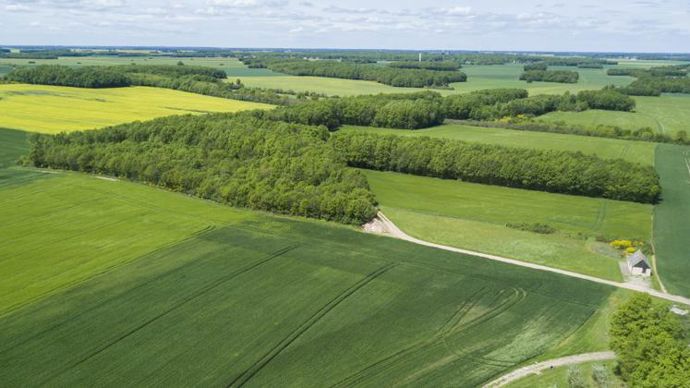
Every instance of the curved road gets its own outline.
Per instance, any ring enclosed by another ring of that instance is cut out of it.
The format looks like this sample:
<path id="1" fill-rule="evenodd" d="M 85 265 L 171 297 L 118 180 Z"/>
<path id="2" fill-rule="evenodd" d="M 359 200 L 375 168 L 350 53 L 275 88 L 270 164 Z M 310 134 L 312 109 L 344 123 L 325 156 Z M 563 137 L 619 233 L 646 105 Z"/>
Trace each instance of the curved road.
<path id="1" fill-rule="evenodd" d="M 382 213 L 378 212 L 378 219 L 382 223 L 386 233 L 393 237 L 420 245 L 444 250 L 483 258 L 542 271 L 551 272 L 567 276 L 616 287 L 649 294 L 655 297 L 673 302 L 690 306 L 690 299 L 680 296 L 649 289 L 631 284 L 616 282 L 574 272 L 521 261 L 504 257 L 477 252 L 434 243 L 418 239 L 408 235 L 400 229 Z"/>
<path id="2" fill-rule="evenodd" d="M 587 362 L 615 360 L 615 352 L 606 351 L 608 352 L 587 353 L 559 358 L 545 361 L 520 368 L 498 378 L 483 386 L 483 388 L 489 388 L 500 387 L 512 382 L 518 380 L 531 374 L 537 374 L 545 370 L 556 367 L 578 364 Z"/>

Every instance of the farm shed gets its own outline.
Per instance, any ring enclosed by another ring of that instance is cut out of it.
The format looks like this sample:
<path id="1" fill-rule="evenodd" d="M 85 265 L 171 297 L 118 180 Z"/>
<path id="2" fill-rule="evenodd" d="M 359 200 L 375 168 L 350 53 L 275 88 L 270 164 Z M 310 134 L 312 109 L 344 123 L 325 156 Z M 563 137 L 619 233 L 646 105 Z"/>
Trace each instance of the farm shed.
<path id="1" fill-rule="evenodd" d="M 639 250 L 627 258 L 627 264 L 631 274 L 634 275 L 651 276 L 652 271 L 651 266 L 646 256 Z"/>

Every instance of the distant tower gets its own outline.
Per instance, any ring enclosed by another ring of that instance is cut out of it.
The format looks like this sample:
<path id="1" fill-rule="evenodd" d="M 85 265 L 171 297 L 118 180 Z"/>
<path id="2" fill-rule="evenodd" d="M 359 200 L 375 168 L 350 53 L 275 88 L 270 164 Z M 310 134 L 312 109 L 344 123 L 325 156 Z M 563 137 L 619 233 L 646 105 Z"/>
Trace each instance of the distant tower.
<path id="1" fill-rule="evenodd" d="M 422 54 L 420 51 L 419 56 L 419 62 L 422 62 Z"/>

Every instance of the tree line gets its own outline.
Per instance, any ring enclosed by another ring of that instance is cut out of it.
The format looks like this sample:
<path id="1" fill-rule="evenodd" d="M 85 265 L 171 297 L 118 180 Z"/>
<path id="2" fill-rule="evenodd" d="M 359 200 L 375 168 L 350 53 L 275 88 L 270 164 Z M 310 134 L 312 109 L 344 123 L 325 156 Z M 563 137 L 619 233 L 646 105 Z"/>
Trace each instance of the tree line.
<path id="1" fill-rule="evenodd" d="M 395 62 L 391 62 L 387 64 L 389 67 L 405 69 L 422 69 L 426 70 L 447 71 L 455 71 L 460 70 L 461 66 L 458 62 L 450 61 L 397 61 Z"/>
<path id="2" fill-rule="evenodd" d="M 354 167 L 397 172 L 448 179 L 458 179 L 471 182 L 559 193 L 650 203 L 658 202 L 660 193 L 659 179 L 653 168 L 621 160 L 605 160 L 596 156 L 575 152 L 532 150 L 493 145 L 477 144 L 425 137 L 410 138 L 401 136 L 358 133 L 337 133 L 332 136 L 332 146 L 343 154 L 348 164 Z"/>
<path id="3" fill-rule="evenodd" d="M 610 76 L 628 76 L 638 78 L 627 86 L 617 89 L 622 93 L 630 95 L 647 96 L 659 96 L 663 93 L 679 93 L 690 94 L 690 79 L 688 76 L 690 69 L 690 65 L 680 65 L 653 67 L 649 69 L 609 69 L 606 73 Z"/>
<path id="4" fill-rule="evenodd" d="M 407 94 L 384 94 L 368 96 L 358 96 L 311 101 L 292 106 L 279 108 L 271 111 L 257 112 L 267 118 L 289 122 L 313 125 L 323 125 L 330 129 L 335 129 L 343 125 L 355 125 L 410 129 L 425 128 L 441 124 L 446 117 L 442 109 L 441 96 L 437 93 L 427 91 Z"/>
<path id="5" fill-rule="evenodd" d="M 575 71 L 557 70 L 529 70 L 524 72 L 520 75 L 519 79 L 529 83 L 537 81 L 544 82 L 569 83 L 577 83 L 579 79 L 579 73 Z"/>
<path id="6" fill-rule="evenodd" d="M 71 68 L 66 66 L 54 65 L 41 65 L 34 67 L 22 67 L 16 68 L 6 75 L 5 78 L 10 81 L 33 84 L 65 86 L 88 88 L 100 88 L 125 87 L 131 85 L 131 80 L 123 72 L 104 67 L 91 67 Z"/>
<path id="7" fill-rule="evenodd" d="M 547 122 L 536 121 L 529 118 L 516 117 L 507 120 L 495 121 L 459 120 L 457 122 L 468 125 L 473 126 L 493 128 L 504 128 L 518 130 L 555 133 L 629 140 L 681 144 L 686 145 L 690 145 L 690 139 L 686 130 L 677 131 L 673 136 L 664 133 L 660 133 L 649 127 L 644 127 L 633 130 L 628 129 L 624 129 L 618 126 L 600 124 L 593 127 L 589 127 L 574 125 L 563 121 Z"/>
<path id="8" fill-rule="evenodd" d="M 687 333 L 679 318 L 672 313 L 668 303 L 655 301 L 647 294 L 636 294 L 616 311 L 611 319 L 610 342 L 611 349 L 615 351 L 618 361 L 616 370 L 623 380 L 634 387 L 686 387 L 690 379 L 690 348 Z"/>
<path id="9" fill-rule="evenodd" d="M 60 65 L 41 65 L 33 67 L 17 67 L 4 77 L 7 81 L 35 84 L 52 85 L 89 88 L 105 88 L 135 86 L 145 86 L 166 88 L 223 98 L 266 103 L 276 105 L 287 105 L 297 103 L 300 99 L 324 97 L 313 93 L 299 93 L 277 90 L 245 87 L 241 82 L 225 82 L 226 73 L 222 70 L 207 67 L 182 65 L 175 66 L 167 65 L 130 65 L 108 66 L 87 66 L 74 68 Z M 297 100 L 289 97 L 288 93 L 297 96 Z"/>
<path id="10" fill-rule="evenodd" d="M 430 91 L 401 94 L 386 94 L 326 99 L 308 102 L 261 113 L 267 118 L 284 121 L 312 125 L 323 125 L 333 130 L 343 125 L 352 125 L 407 129 L 419 129 L 440 125 L 446 118 L 465 120 L 494 120 L 506 117 L 538 116 L 554 111 L 580 111 L 588 109 L 621 110 L 626 111 L 634 109 L 635 103 L 632 98 L 610 89 L 581 92 L 577 94 L 527 96 L 528 92 L 523 89 L 489 89 L 443 97 L 438 93 Z"/>
<path id="11" fill-rule="evenodd" d="M 527 91 L 523 89 L 492 89 L 476 91 L 468 94 L 461 94 L 448 96 L 443 99 L 444 112 L 447 118 L 462 120 L 494 120 L 506 117 L 527 116 L 538 116 L 555 111 L 583 111 L 589 109 L 632 111 L 635 107 L 635 101 L 630 97 L 609 88 L 597 91 L 582 91 L 575 95 L 568 93 L 561 95 L 540 95 L 529 97 Z"/>
<path id="12" fill-rule="evenodd" d="M 428 87 L 445 87 L 454 82 L 466 82 L 467 76 L 461 71 L 444 71 L 413 68 L 397 68 L 385 66 L 328 60 L 316 60 L 312 61 L 300 59 L 277 59 L 269 60 L 261 58 L 244 58 L 244 63 L 251 67 L 264 67 L 277 72 L 298 76 L 313 76 L 348 79 L 374 81 L 396 87 L 413 87 L 417 88 Z"/>
<path id="13" fill-rule="evenodd" d="M 37 167 L 46 167 L 112 175 L 135 181 L 146 182 L 172 190 L 236 206 L 285 214 L 317 218 L 352 224 L 361 224 L 373 218 L 376 213 L 374 197 L 362 173 L 347 168 L 341 156 L 327 144 L 329 133 L 324 127 L 306 126 L 259 119 L 249 114 L 214 114 L 197 116 L 173 116 L 146 122 L 136 122 L 98 130 L 54 135 L 31 135 L 31 148 L 27 163 Z"/>

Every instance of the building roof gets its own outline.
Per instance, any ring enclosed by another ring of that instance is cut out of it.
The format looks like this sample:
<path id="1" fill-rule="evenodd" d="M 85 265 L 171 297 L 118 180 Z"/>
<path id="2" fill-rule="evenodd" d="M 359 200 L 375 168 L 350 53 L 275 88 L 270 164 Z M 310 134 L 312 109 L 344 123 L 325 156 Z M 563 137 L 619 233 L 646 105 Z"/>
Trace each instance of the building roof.
<path id="1" fill-rule="evenodd" d="M 631 267 L 641 267 L 647 269 L 651 269 L 651 266 L 646 256 L 639 250 L 627 258 L 628 264 Z"/>

